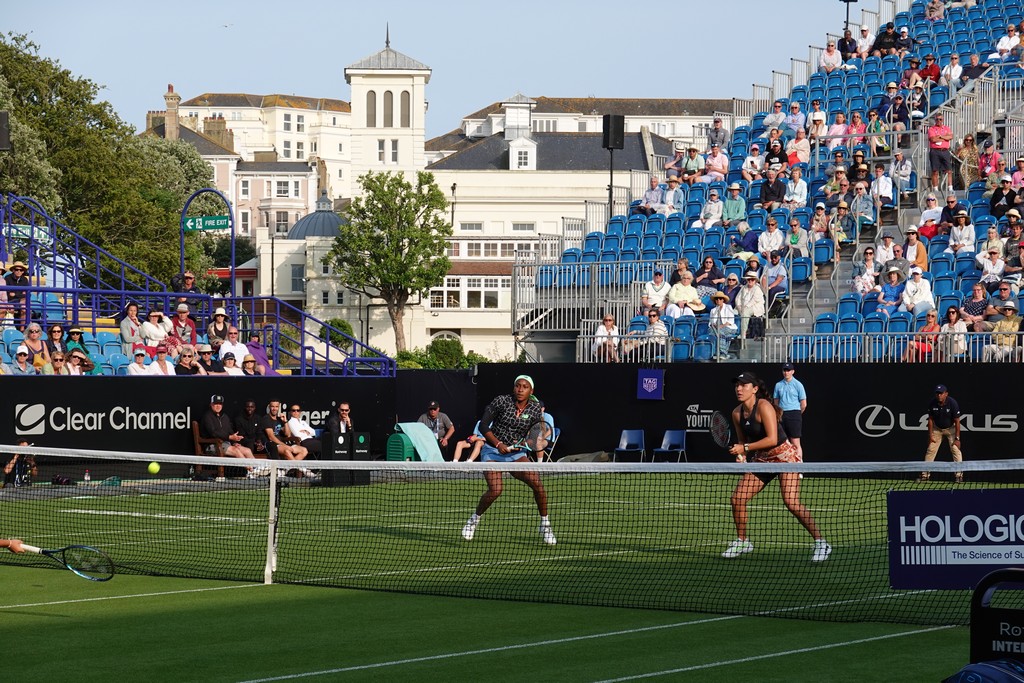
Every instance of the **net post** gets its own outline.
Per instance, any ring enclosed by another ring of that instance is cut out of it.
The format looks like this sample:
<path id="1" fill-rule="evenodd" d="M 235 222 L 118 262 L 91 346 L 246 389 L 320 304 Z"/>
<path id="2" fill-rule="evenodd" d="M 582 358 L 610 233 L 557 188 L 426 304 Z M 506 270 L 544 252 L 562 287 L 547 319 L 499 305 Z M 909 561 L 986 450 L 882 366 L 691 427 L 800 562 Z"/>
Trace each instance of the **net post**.
<path id="1" fill-rule="evenodd" d="M 264 574 L 264 584 L 269 585 L 273 583 L 273 574 L 276 569 L 278 509 L 277 489 L 278 477 L 278 469 L 274 461 L 270 461 L 270 469 L 268 503 L 267 553 Z"/>

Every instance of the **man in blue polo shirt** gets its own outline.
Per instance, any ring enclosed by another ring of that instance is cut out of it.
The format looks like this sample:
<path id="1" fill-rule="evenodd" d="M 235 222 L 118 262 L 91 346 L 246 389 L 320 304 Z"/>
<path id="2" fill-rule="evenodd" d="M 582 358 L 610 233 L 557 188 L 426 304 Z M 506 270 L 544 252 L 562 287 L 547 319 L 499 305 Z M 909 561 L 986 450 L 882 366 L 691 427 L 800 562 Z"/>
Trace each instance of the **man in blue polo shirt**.
<path id="1" fill-rule="evenodd" d="M 961 413 L 958 404 L 949 394 L 946 385 L 936 385 L 934 392 L 935 396 L 928 407 L 928 429 L 929 443 L 925 456 L 925 461 L 930 462 L 934 461 L 943 437 L 948 440 L 952 456 L 954 462 L 962 462 L 962 454 L 960 449 Z M 930 472 L 922 472 L 921 476 L 918 481 L 928 481 L 930 477 Z M 955 480 L 958 484 L 963 482 L 963 473 L 958 471 L 955 475 Z"/>
<path id="2" fill-rule="evenodd" d="M 802 383 L 794 377 L 795 367 L 790 363 L 785 363 L 782 370 L 783 379 L 776 384 L 774 390 L 774 402 L 782 412 L 782 423 L 786 433 L 792 443 L 796 446 L 799 459 L 803 460 L 801 441 L 802 431 L 802 414 L 807 405 L 806 392 Z"/>

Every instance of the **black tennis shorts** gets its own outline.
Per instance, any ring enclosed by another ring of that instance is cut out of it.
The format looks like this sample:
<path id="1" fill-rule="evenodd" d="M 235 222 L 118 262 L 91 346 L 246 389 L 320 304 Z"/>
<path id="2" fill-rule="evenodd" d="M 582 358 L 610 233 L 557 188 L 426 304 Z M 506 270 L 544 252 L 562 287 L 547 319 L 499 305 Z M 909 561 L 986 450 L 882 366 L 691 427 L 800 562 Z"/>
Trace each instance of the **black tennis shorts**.
<path id="1" fill-rule="evenodd" d="M 800 410 L 793 410 L 791 411 L 784 411 L 782 415 L 782 423 L 787 436 L 794 438 L 802 438 L 802 414 Z"/>

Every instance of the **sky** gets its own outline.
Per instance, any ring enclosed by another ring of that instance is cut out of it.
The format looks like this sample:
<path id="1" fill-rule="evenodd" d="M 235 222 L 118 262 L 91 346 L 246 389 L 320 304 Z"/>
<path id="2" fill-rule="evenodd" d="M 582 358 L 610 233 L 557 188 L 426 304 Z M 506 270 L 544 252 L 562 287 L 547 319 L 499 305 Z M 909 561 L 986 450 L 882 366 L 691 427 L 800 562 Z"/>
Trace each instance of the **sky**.
<path id="1" fill-rule="evenodd" d="M 842 32 L 848 6 L 840 0 L 741 0 L 654 2 L 638 5 L 620 1 L 562 2 L 527 0 L 504 3 L 449 1 L 332 2 L 292 4 L 288 2 L 212 0 L 203 3 L 54 0 L 15 3 L 9 0 L 3 10 L 4 32 L 25 33 L 39 46 L 41 55 L 58 61 L 67 69 L 104 87 L 100 92 L 121 118 L 142 131 L 147 110 L 162 110 L 168 83 L 186 100 L 205 92 L 236 92 L 350 99 L 343 68 L 384 48 L 386 26 L 390 29 L 391 47 L 431 67 L 427 132 L 428 139 L 459 127 L 463 116 L 520 92 L 532 97 L 751 98 L 752 83 L 771 84 L 771 71 L 790 71 L 790 57 L 807 58 L 809 44 L 823 47 L 826 32 Z M 851 23 L 860 23 L 860 9 L 878 10 L 877 0 L 863 0 L 852 6 Z"/>

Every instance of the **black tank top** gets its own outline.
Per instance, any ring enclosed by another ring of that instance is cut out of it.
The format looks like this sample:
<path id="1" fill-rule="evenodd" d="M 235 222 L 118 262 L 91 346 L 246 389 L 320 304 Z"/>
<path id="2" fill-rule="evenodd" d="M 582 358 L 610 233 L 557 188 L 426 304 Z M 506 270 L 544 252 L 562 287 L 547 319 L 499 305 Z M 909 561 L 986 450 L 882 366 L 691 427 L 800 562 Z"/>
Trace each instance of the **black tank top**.
<path id="1" fill-rule="evenodd" d="M 757 419 L 760 402 L 765 399 L 758 399 L 750 415 L 744 418 L 743 416 L 742 407 L 740 408 L 741 424 L 741 428 L 745 438 L 745 443 L 752 443 L 761 440 L 766 436 L 763 424 Z M 780 420 L 777 424 L 777 441 L 776 446 L 781 445 L 787 441 L 788 437 Z M 772 408 L 773 415 L 775 413 L 774 408 Z"/>

